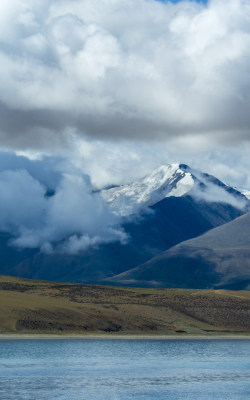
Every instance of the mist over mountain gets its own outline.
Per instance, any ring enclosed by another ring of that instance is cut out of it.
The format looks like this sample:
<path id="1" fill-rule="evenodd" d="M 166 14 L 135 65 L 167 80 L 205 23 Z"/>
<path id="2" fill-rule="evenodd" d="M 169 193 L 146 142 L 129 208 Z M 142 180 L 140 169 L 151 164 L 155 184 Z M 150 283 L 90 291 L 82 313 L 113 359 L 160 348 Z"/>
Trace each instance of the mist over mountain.
<path id="1" fill-rule="evenodd" d="M 9 244 L 20 249 L 38 249 L 46 253 L 61 253 L 76 254 L 83 251 L 90 246 L 95 246 L 101 243 L 106 243 L 114 241 L 126 241 L 127 237 L 120 224 L 120 218 L 113 214 L 109 209 L 98 192 L 96 192 L 88 176 L 75 168 L 64 159 L 49 157 L 42 160 L 30 160 L 26 157 L 0 153 L 0 231 L 10 235 Z"/>

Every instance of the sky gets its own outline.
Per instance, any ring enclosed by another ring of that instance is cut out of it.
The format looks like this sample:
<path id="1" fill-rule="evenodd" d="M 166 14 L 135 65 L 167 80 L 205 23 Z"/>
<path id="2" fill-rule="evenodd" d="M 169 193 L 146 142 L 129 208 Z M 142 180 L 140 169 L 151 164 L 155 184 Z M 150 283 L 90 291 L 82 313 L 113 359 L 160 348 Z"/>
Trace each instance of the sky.
<path id="1" fill-rule="evenodd" d="M 93 231 L 87 221 L 68 229 L 69 222 L 65 221 L 62 229 L 59 225 L 59 217 L 54 214 L 56 201 L 70 202 L 67 187 L 76 194 L 75 209 L 82 213 L 86 210 L 93 214 L 91 195 L 93 189 L 130 182 L 143 176 L 162 164 L 181 162 L 214 175 L 233 186 L 250 189 L 249 162 L 250 118 L 250 3 L 246 0 L 171 1 L 137 0 L 1 0 L 0 7 L 0 129 L 1 173 L 0 188 L 8 186 L 8 196 L 1 204 L 2 228 L 13 233 L 20 239 L 50 249 L 51 242 L 69 237 L 97 243 L 107 237 L 125 240 L 124 232 L 119 227 L 119 221 L 113 221 L 107 210 L 97 197 L 93 204 L 99 204 L 99 219 L 103 221 L 103 231 L 99 236 L 98 219 L 95 219 Z M 27 188 L 34 189 L 34 202 L 25 204 L 24 220 L 11 221 L 12 209 L 18 207 L 14 200 Z M 45 196 L 47 185 L 57 192 L 55 198 Z M 29 207 L 34 208 L 32 224 L 27 224 Z M 54 228 L 50 232 L 49 221 L 52 217 Z M 73 247 L 82 246 L 72 239 Z M 65 232 L 62 238 L 56 232 Z M 69 213 L 68 220 L 75 218 Z M 67 213 L 61 209 L 60 215 Z"/>

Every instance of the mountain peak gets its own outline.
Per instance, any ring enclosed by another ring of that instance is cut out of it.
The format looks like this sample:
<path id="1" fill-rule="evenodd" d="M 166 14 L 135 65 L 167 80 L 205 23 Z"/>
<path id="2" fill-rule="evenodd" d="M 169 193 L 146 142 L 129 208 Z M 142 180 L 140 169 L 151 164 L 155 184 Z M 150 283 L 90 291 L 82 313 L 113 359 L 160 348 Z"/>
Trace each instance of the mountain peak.
<path id="1" fill-rule="evenodd" d="M 104 190 L 101 193 L 106 203 L 114 214 L 122 216 L 126 216 L 139 213 L 147 207 L 152 206 L 167 197 L 181 197 L 188 194 L 194 197 L 198 200 L 204 200 L 210 202 L 218 202 L 230 204 L 239 209 L 243 209 L 249 205 L 249 200 L 240 192 L 230 187 L 211 175 L 200 172 L 191 168 L 185 164 L 174 163 L 160 166 L 144 177 L 139 180 L 129 184 Z"/>
<path id="2" fill-rule="evenodd" d="M 187 165 L 185 164 L 179 164 L 179 168 L 185 171 L 188 171 L 192 169 Z"/>
<path id="3" fill-rule="evenodd" d="M 104 199 L 114 213 L 124 216 L 134 214 L 147 207 L 155 204 L 166 197 L 174 196 L 177 197 L 183 196 L 191 190 L 194 184 L 194 180 L 190 172 L 180 168 L 180 165 L 184 166 L 184 164 L 174 164 L 162 165 L 143 178 L 130 184 L 101 191 Z M 184 167 L 189 170 L 188 166 Z"/>

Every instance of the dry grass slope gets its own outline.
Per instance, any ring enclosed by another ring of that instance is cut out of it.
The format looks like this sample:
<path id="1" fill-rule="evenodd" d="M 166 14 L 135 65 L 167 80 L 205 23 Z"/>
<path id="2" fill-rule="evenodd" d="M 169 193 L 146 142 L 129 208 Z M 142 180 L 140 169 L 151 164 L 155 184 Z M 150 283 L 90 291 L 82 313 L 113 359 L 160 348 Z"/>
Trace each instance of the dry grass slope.
<path id="1" fill-rule="evenodd" d="M 0 333 L 56 333 L 65 334 L 76 333 L 87 334 L 96 333 L 129 334 L 173 334 L 180 335 L 184 333 L 191 334 L 201 334 L 250 333 L 250 291 L 201 290 L 169 289 L 144 289 L 100 286 L 50 282 L 29 280 L 5 276 L 0 276 Z"/>

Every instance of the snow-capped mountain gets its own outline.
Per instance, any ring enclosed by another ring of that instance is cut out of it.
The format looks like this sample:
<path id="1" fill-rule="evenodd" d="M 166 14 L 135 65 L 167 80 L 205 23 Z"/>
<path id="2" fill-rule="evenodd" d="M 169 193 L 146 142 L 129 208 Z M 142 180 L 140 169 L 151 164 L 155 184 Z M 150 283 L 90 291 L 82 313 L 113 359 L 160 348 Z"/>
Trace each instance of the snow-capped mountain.
<path id="1" fill-rule="evenodd" d="M 50 254 L 34 249 L 25 249 L 21 250 L 7 244 L 11 238 L 0 232 L 0 244 L 1 258 L 0 273 L 37 279 L 54 280 L 58 281 L 107 284 L 110 278 L 143 264 L 167 250 L 182 242 L 196 237 L 216 227 L 226 223 L 244 214 L 249 206 L 250 202 L 244 195 L 210 175 L 194 170 L 183 164 L 173 164 L 160 167 L 144 178 L 128 185 L 113 188 L 102 191 L 102 195 L 112 211 L 121 216 L 126 216 L 143 211 L 140 217 L 119 218 L 122 227 L 128 236 L 128 243 L 115 242 L 92 247 L 76 255 L 56 253 Z M 151 272 L 147 279 L 151 281 Z M 151 212 L 144 212 L 145 208 Z"/>
<path id="2" fill-rule="evenodd" d="M 216 178 L 212 176 L 191 168 L 184 164 L 170 164 L 168 165 L 163 165 L 156 169 L 150 174 L 139 180 L 129 184 L 104 190 L 101 192 L 104 200 L 115 214 L 125 216 L 138 213 L 145 208 L 151 206 L 168 197 L 181 197 L 188 194 L 198 199 L 202 199 L 210 202 L 214 202 L 218 201 L 226 203 L 242 209 L 247 205 L 248 201 L 244 194 L 234 189 L 220 181 Z"/>

